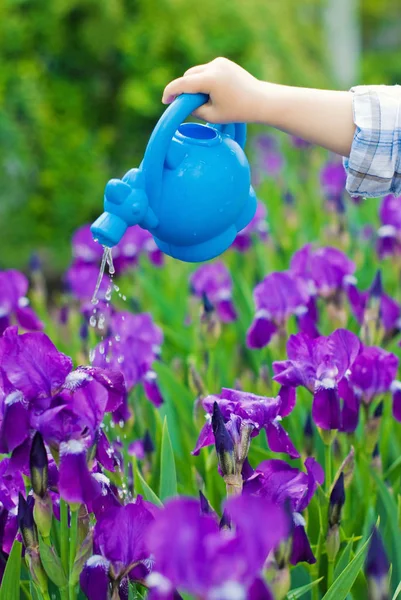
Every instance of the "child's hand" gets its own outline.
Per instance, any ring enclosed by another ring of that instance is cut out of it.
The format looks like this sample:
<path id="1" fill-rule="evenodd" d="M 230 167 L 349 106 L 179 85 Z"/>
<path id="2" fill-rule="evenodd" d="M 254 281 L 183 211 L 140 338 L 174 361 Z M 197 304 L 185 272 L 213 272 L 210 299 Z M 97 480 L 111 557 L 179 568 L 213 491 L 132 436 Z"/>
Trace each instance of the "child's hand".
<path id="1" fill-rule="evenodd" d="M 259 96 L 260 82 L 245 70 L 230 60 L 223 58 L 217 58 L 209 63 L 191 68 L 185 72 L 183 77 L 174 80 L 167 85 L 163 94 L 162 102 L 166 104 L 170 103 L 179 95 L 183 93 L 204 93 L 209 95 L 209 101 L 194 112 L 195 116 L 212 123 L 248 122 L 257 120 L 255 112 L 255 101 Z"/>

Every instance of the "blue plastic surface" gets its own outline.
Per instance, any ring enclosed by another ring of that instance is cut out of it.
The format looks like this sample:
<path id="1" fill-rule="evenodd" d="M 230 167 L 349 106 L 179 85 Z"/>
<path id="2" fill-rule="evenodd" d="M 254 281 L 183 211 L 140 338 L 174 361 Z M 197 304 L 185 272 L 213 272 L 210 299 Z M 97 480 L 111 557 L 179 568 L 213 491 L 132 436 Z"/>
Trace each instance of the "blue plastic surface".
<path id="1" fill-rule="evenodd" d="M 214 258 L 226 250 L 234 240 L 238 232 L 249 223 L 256 211 L 256 196 L 250 184 L 250 168 L 243 149 L 246 139 L 246 125 L 241 123 L 221 125 L 182 123 L 191 113 L 208 100 L 208 96 L 201 94 L 182 94 L 170 105 L 159 120 L 149 140 L 140 169 L 132 169 L 121 179 L 112 179 L 106 185 L 104 197 L 104 212 L 93 224 L 91 228 L 94 239 L 111 248 L 119 242 L 128 227 L 137 224 L 151 232 L 159 248 L 168 255 L 187 262 L 200 262 Z"/>

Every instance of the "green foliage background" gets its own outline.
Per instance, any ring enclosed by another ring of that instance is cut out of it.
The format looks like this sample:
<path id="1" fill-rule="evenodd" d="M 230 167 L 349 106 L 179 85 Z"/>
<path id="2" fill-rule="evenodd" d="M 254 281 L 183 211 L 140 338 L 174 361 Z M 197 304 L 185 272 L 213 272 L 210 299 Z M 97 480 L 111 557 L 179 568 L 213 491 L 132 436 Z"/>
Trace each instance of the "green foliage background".
<path id="1" fill-rule="evenodd" d="M 164 85 L 190 66 L 224 55 L 240 63 L 259 77 L 296 85 L 321 86 L 331 84 L 325 65 L 322 17 L 323 0 L 204 0 L 197 2 L 185 0 L 37 0 L 4 0 L 0 4 L 0 267 L 25 267 L 31 251 L 40 251 L 48 271 L 57 273 L 68 264 L 70 236 L 76 227 L 95 218 L 101 209 L 104 183 L 112 176 L 119 176 L 140 161 L 150 132 L 163 109 L 160 100 Z M 368 83 L 379 72 L 391 83 L 401 71 L 401 55 L 389 60 L 389 49 L 376 48 L 372 40 L 378 28 L 394 21 L 391 0 L 379 2 L 365 2 L 366 43 L 374 48 L 367 53 L 364 77 Z"/>

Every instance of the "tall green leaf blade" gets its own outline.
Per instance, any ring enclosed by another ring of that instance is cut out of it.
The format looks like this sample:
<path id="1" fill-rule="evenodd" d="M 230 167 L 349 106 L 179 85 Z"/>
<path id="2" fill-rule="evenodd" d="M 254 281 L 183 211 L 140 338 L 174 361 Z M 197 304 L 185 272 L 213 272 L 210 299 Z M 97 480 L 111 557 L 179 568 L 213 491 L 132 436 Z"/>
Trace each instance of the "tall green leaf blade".
<path id="1" fill-rule="evenodd" d="M 335 568 L 334 574 L 334 578 L 337 579 L 349 563 L 351 558 L 352 547 L 354 542 L 354 541 L 353 537 L 348 543 L 344 550 L 343 551 L 339 560 Z"/>
<path id="2" fill-rule="evenodd" d="M 134 471 L 134 479 L 135 489 L 144 496 L 146 500 L 156 505 L 156 506 L 163 507 L 163 504 L 159 498 L 151 488 L 145 480 L 140 472 L 135 460 L 133 461 Z"/>
<path id="3" fill-rule="evenodd" d="M 3 577 L 0 590 L 0 600 L 20 600 L 20 583 L 21 561 L 22 545 L 19 541 L 14 541 L 10 554 L 8 558 Z"/>
<path id="4" fill-rule="evenodd" d="M 304 595 L 309 591 L 319 584 L 323 577 L 320 578 L 310 583 L 290 591 L 287 595 L 287 599 L 290 600 L 296 600 Z"/>
<path id="5" fill-rule="evenodd" d="M 59 587 L 64 587 L 69 583 L 63 569 L 60 558 L 52 547 L 46 545 L 40 535 L 39 537 L 39 549 L 41 561 L 44 569 L 48 577 Z"/>
<path id="6" fill-rule="evenodd" d="M 175 463 L 173 451 L 166 418 L 165 418 L 163 426 L 161 450 L 161 460 L 160 483 L 160 487 L 159 498 L 163 501 L 167 498 L 177 495 L 177 480 Z"/>
<path id="7" fill-rule="evenodd" d="M 364 544 L 354 558 L 342 572 L 324 596 L 322 600 L 345 600 L 355 581 L 363 565 L 368 549 L 370 537 Z"/>

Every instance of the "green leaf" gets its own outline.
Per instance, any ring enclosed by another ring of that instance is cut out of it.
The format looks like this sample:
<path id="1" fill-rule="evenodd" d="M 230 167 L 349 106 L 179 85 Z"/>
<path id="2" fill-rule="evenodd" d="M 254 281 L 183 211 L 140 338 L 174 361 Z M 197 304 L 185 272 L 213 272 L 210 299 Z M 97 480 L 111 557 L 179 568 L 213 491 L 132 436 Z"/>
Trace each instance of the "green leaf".
<path id="1" fill-rule="evenodd" d="M 128 600 L 135 600 L 135 593 L 133 588 L 131 584 L 129 585 L 128 594 Z"/>
<path id="2" fill-rule="evenodd" d="M 93 553 L 93 533 L 94 532 L 90 531 L 78 550 L 74 563 L 72 571 L 70 572 L 69 581 L 69 585 L 75 585 L 78 583 L 80 575 L 84 566 L 86 562 Z"/>
<path id="3" fill-rule="evenodd" d="M 396 479 L 400 475 L 401 471 L 401 456 L 399 456 L 392 464 L 387 470 L 383 476 L 383 480 L 385 481 L 390 480 L 392 481 Z"/>
<path id="4" fill-rule="evenodd" d="M 20 600 L 20 581 L 21 561 L 22 545 L 19 541 L 14 541 L 11 551 L 7 561 L 0 589 L 0 600 Z"/>
<path id="5" fill-rule="evenodd" d="M 165 418 L 163 426 L 161 450 L 161 460 L 160 483 L 160 491 L 159 495 L 162 501 L 169 497 L 176 496 L 177 494 L 177 483 L 176 470 L 173 451 L 169 434 L 167 422 L 167 419 Z"/>
<path id="6" fill-rule="evenodd" d="M 69 584 L 63 569 L 60 558 L 52 547 L 46 545 L 41 536 L 39 536 L 39 549 L 41 561 L 44 569 L 49 578 L 59 587 L 64 587 Z"/>
<path id="7" fill-rule="evenodd" d="M 386 512 L 389 525 L 391 540 L 392 540 L 394 556 L 392 561 L 395 581 L 399 582 L 401 579 L 401 546 L 400 531 L 398 527 L 398 507 L 396 502 L 389 490 L 383 482 L 373 469 L 371 473 L 378 487 L 378 493 L 383 503 L 384 508 Z"/>
<path id="8" fill-rule="evenodd" d="M 324 596 L 322 600 L 345 600 L 355 581 L 363 565 L 368 549 L 370 537 L 364 544 L 354 558 L 342 572 Z"/>
<path id="9" fill-rule="evenodd" d="M 43 598 L 42 594 L 40 592 L 37 587 L 32 580 L 29 583 L 30 592 L 31 596 L 31 600 L 42 600 Z"/>
<path id="10" fill-rule="evenodd" d="M 142 493 L 146 500 L 162 508 L 163 504 L 159 498 L 151 488 L 141 474 L 138 467 L 135 459 L 133 460 L 135 483 L 135 488 L 138 492 Z"/>
<path id="11" fill-rule="evenodd" d="M 401 592 L 401 580 L 397 587 L 392 598 L 392 600 L 397 600 L 397 599 Z"/>
<path id="12" fill-rule="evenodd" d="M 287 595 L 287 599 L 290 600 L 295 600 L 302 597 L 302 596 L 316 586 L 322 581 L 323 577 L 320 578 L 310 583 L 290 591 Z"/>
<path id="13" fill-rule="evenodd" d="M 354 538 L 351 538 L 341 555 L 340 559 L 339 559 L 335 568 L 334 575 L 334 579 L 337 579 L 347 566 L 349 564 L 351 556 L 352 548 L 354 542 Z"/>

